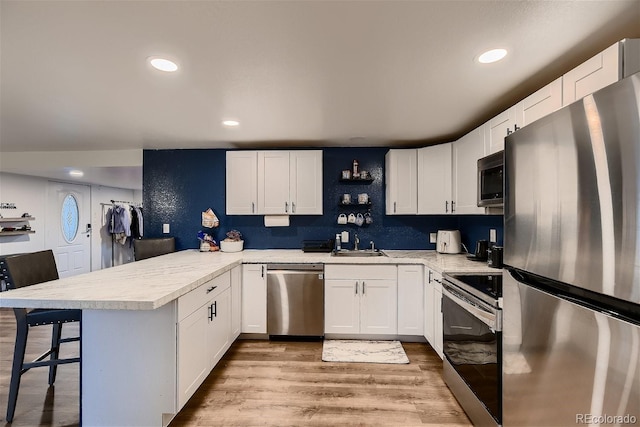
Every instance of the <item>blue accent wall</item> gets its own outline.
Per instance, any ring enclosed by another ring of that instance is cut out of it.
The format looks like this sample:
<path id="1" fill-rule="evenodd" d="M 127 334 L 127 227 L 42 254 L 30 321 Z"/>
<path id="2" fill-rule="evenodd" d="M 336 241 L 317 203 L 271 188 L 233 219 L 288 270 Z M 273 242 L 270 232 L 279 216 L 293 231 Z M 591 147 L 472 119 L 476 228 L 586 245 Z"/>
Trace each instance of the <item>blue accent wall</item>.
<path id="1" fill-rule="evenodd" d="M 243 234 L 246 249 L 300 248 L 304 239 L 329 239 L 345 229 L 351 233 L 349 248 L 353 243 L 353 233 L 357 232 L 364 247 L 372 240 L 382 249 L 435 249 L 435 245 L 429 243 L 429 233 L 442 229 L 460 229 L 463 243 L 474 251 L 476 240 L 489 238 L 489 228 L 498 230 L 498 244 L 502 243 L 503 217 L 499 215 L 407 215 L 385 216 L 384 157 L 389 148 L 324 148 L 323 152 L 324 212 L 323 216 L 290 216 L 290 227 L 264 227 L 263 215 L 226 216 L 225 211 L 225 180 L 226 150 L 215 149 L 157 150 L 145 150 L 143 154 L 143 196 L 145 219 L 144 237 L 162 237 L 162 223 L 170 224 L 170 235 L 175 236 L 177 249 L 198 248 L 197 231 L 202 230 L 208 232 L 218 241 L 224 238 L 227 231 L 237 229 Z M 368 193 L 371 201 L 372 224 L 359 227 L 353 224 L 337 225 L 338 213 L 366 212 L 366 208 L 359 207 L 354 209 L 338 206 L 342 193 L 350 193 L 353 199 L 360 193 Z M 342 169 L 350 169 L 353 159 L 358 159 L 361 170 L 368 170 L 374 179 L 370 184 L 339 182 Z M 211 207 L 220 220 L 220 227 L 207 230 L 201 226 L 201 212 Z"/>

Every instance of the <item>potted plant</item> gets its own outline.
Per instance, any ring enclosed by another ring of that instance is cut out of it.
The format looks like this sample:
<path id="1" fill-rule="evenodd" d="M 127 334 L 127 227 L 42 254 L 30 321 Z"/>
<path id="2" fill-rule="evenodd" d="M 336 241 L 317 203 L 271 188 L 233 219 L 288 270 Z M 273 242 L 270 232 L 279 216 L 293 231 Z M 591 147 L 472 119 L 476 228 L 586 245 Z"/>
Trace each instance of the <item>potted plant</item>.
<path id="1" fill-rule="evenodd" d="M 226 238 L 220 242 L 221 246 L 220 247 L 222 252 L 238 252 L 243 250 L 243 246 L 244 242 L 242 238 L 242 234 L 237 230 L 232 230 L 226 233 Z"/>

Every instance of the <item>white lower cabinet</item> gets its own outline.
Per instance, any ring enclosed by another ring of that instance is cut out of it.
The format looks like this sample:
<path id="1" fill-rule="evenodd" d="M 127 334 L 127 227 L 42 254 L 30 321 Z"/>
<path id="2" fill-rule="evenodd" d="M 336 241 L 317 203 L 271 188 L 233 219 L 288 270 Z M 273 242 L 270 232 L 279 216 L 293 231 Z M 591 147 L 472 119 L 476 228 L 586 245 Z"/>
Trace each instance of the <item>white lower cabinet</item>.
<path id="1" fill-rule="evenodd" d="M 424 314 L 423 295 L 424 291 L 423 280 L 424 267 L 421 265 L 399 265 L 398 268 L 398 335 L 422 336 L 424 332 Z"/>
<path id="2" fill-rule="evenodd" d="M 332 334 L 357 334 L 382 335 L 397 334 L 397 266 L 347 265 L 325 265 L 325 333 Z"/>
<path id="3" fill-rule="evenodd" d="M 236 266 L 230 271 L 231 277 L 231 341 L 234 341 L 240 335 L 242 323 L 242 266 Z"/>
<path id="4" fill-rule="evenodd" d="M 425 267 L 426 276 L 425 280 L 424 311 L 424 336 L 429 343 L 441 358 L 443 358 L 443 320 L 441 308 L 442 294 L 442 277 L 441 273 L 435 271 Z"/>
<path id="5" fill-rule="evenodd" d="M 251 333 L 266 334 L 267 330 L 267 299 L 266 276 L 266 264 L 243 264 L 242 269 L 242 305 L 241 310 L 242 314 L 241 329 L 241 333 Z"/>
<path id="6" fill-rule="evenodd" d="M 231 304 L 230 273 L 226 272 L 178 299 L 177 310 L 178 317 L 177 328 L 177 397 L 178 409 L 183 407 L 207 376 L 229 347 L 231 343 L 230 337 L 231 323 Z"/>

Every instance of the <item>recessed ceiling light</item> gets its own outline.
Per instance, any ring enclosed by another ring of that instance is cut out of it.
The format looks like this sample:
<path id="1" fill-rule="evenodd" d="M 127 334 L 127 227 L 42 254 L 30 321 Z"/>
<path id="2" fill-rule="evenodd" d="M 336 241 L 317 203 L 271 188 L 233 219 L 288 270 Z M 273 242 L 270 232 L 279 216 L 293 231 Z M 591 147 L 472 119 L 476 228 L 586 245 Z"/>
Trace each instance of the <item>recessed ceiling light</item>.
<path id="1" fill-rule="evenodd" d="M 175 72 L 178 68 L 177 64 L 170 60 L 164 58 L 156 57 L 152 57 L 148 59 L 152 66 L 158 70 L 168 72 Z"/>
<path id="2" fill-rule="evenodd" d="M 493 49 L 485 52 L 481 54 L 478 58 L 478 62 L 483 63 L 491 63 L 496 62 L 504 58 L 507 54 L 507 50 L 500 48 L 498 49 Z"/>
<path id="3" fill-rule="evenodd" d="M 83 171 L 79 170 L 71 170 L 70 172 L 69 170 L 69 175 L 73 177 L 82 177 L 84 175 Z"/>
<path id="4" fill-rule="evenodd" d="M 239 125 L 239 121 L 235 120 L 226 120 L 222 121 L 222 124 L 229 127 L 234 127 Z"/>

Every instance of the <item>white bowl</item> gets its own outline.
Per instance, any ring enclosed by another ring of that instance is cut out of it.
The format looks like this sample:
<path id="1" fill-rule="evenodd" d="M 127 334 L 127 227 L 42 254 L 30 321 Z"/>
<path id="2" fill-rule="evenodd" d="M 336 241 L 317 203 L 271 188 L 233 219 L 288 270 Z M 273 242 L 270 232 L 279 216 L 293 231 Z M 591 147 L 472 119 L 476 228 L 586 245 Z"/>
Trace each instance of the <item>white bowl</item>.
<path id="1" fill-rule="evenodd" d="M 220 248 L 222 252 L 239 252 L 243 250 L 243 247 L 244 241 L 226 241 L 222 240 L 220 243 Z"/>

